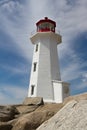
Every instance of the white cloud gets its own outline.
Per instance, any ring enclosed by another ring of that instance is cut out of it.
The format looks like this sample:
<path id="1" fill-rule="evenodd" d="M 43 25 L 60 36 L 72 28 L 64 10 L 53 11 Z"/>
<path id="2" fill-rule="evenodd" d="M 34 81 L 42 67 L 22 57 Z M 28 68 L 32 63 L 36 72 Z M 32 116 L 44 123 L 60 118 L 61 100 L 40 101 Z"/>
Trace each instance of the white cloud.
<path id="1" fill-rule="evenodd" d="M 0 105 L 3 101 L 4 99 L 5 101 L 5 96 L 1 91 L 0 94 Z"/>
<path id="2" fill-rule="evenodd" d="M 7 64 L 9 65 L 4 64 L 0 64 L 0 71 L 3 72 L 2 75 L 1 79 L 0 82 L 1 80 L 0 87 L 5 83 L 7 83 L 6 86 L 9 84 L 8 82 L 12 83 L 15 79 L 15 83 L 14 81 L 13 85 L 20 84 L 20 88 L 22 84 L 22 86 L 29 83 L 28 79 L 30 74 L 30 68 L 31 66 L 27 64 L 23 65 L 25 64 L 18 64 L 14 66 L 12 65 Z M 5 75 L 4 73 L 5 71 Z M 0 74 L 1 76 L 1 72 Z"/>
<path id="3" fill-rule="evenodd" d="M 16 2 L 12 1 L 7 1 L 9 2 L 6 2 L 2 4 L 3 10 L 5 10 L 9 12 L 10 13 L 12 13 L 18 5 L 19 4 L 16 0 Z"/>
<path id="4" fill-rule="evenodd" d="M 1 26 L 0 25 L 1 30 L 6 31 L 4 32 L 8 34 L 8 36 L 10 36 L 12 38 L 15 44 L 19 49 L 19 54 L 23 56 L 24 57 L 29 60 L 30 58 L 31 60 L 32 55 L 31 57 L 32 53 L 32 48 L 33 48 L 32 44 L 30 44 L 29 36 L 31 31 L 30 30 L 31 26 L 28 24 L 30 24 L 29 19 L 28 20 L 29 16 L 28 15 L 29 15 L 28 11 L 27 11 L 26 7 L 17 2 L 16 3 L 15 5 L 15 1 L 10 1 L 12 2 L 7 3 L 0 7 L 0 20 L 1 18 L 0 22 Z M 19 13 L 20 15 L 17 14 Z M 11 9 L 10 7 L 11 5 Z M 28 16 L 28 18 L 26 17 Z M 4 7 L 5 6 L 7 7 Z M 27 16 L 26 14 L 27 13 Z"/>
<path id="5" fill-rule="evenodd" d="M 83 72 L 85 73 L 82 75 L 82 80 L 85 84 L 86 81 L 87 84 L 87 72 Z"/>
<path id="6" fill-rule="evenodd" d="M 21 17 L 18 18 L 16 13 L 14 16 L 15 19 L 15 16 L 18 21 L 15 24 L 13 20 L 12 22 L 4 13 L 4 17 L 3 15 L 3 11 L 1 16 L 2 22 L 3 27 L 7 33 L 11 36 L 16 43 L 20 50 L 21 55 L 22 55 L 29 60 L 30 58 L 31 60 L 32 51 L 32 47 L 33 47 L 29 40 L 30 34 L 35 28 L 35 22 L 40 19 L 44 17 L 44 16 L 48 16 L 50 18 L 54 19 L 57 23 L 57 29 L 60 30 L 63 37 L 63 42 L 64 44 L 60 46 L 60 50 L 63 51 L 63 54 L 67 52 L 67 50 L 71 49 L 70 46 L 70 41 L 73 40 L 76 35 L 87 30 L 87 26 L 86 21 L 87 21 L 86 8 L 87 2 L 86 0 L 80 1 L 82 0 L 77 0 L 77 2 L 75 2 L 74 6 L 72 5 L 67 4 L 67 0 L 63 0 L 59 1 L 60 0 L 55 0 L 55 2 L 52 0 L 47 0 L 41 1 L 43 0 L 38 0 L 38 4 L 37 6 L 37 1 L 33 0 L 31 0 L 26 2 L 28 3 L 24 6 L 19 3 L 14 1 L 11 1 L 5 5 L 8 6 L 7 11 L 11 10 L 10 9 L 14 11 L 14 9 L 19 11 L 18 12 L 20 13 Z M 1 8 L 5 8 L 7 7 L 3 7 Z M 9 15 L 11 15 L 10 13 L 9 11 Z M 17 4 L 17 6 L 14 5 Z M 3 6 L 5 6 L 4 4 Z"/>
<path id="7" fill-rule="evenodd" d="M 22 64 L 21 64 L 17 66 L 11 66 L 3 64 L 1 64 L 0 67 L 2 69 L 9 71 L 9 73 L 16 74 L 24 74 L 28 73 L 28 69 L 27 66 L 26 66 Z"/>
<path id="8" fill-rule="evenodd" d="M 73 50 L 69 50 L 68 53 L 66 51 L 66 57 L 65 56 L 62 57 L 65 57 L 65 58 L 66 59 L 62 58 L 62 64 L 63 64 L 65 65 L 62 65 L 61 70 L 61 75 L 63 80 L 67 81 L 67 80 L 69 81 L 72 80 L 70 81 L 78 79 L 81 80 L 79 79 L 86 80 L 86 78 L 87 74 L 83 68 L 86 68 L 87 64 L 86 60 L 84 63 L 83 60 L 84 59 L 80 59 L 82 58 L 78 56 Z M 68 62 L 68 58 L 69 56 L 70 60 Z"/>
<path id="9" fill-rule="evenodd" d="M 78 84 L 76 84 L 75 89 L 76 91 L 79 90 L 87 89 L 87 81 L 83 82 L 84 81 L 81 82 L 80 80 Z"/>
<path id="10" fill-rule="evenodd" d="M 0 104 L 11 104 L 22 103 L 24 100 L 26 96 L 27 98 L 27 88 L 26 87 L 22 88 L 24 87 L 9 85 L 9 86 L 5 84 L 6 85 L 2 85 L 0 88 Z"/>

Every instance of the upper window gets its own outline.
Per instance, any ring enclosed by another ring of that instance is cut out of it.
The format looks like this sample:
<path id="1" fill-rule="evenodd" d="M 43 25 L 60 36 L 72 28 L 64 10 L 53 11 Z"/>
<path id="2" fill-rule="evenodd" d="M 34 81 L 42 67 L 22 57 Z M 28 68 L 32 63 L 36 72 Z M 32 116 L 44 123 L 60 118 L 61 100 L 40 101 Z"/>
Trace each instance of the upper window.
<path id="1" fill-rule="evenodd" d="M 44 22 L 44 23 L 39 24 L 37 28 L 37 32 L 38 31 L 42 32 L 47 31 L 45 32 L 50 31 L 55 32 L 55 28 L 54 24 L 48 22 Z"/>
<path id="2" fill-rule="evenodd" d="M 35 52 L 36 51 L 37 53 L 38 49 L 38 44 L 36 44 Z"/>

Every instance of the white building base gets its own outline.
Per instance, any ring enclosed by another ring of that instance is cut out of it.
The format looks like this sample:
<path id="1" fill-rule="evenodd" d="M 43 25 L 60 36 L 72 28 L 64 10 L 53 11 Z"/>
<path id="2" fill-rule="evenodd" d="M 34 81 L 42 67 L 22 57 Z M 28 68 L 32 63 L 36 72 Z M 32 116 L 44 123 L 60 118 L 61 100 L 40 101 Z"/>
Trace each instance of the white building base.
<path id="1" fill-rule="evenodd" d="M 69 96 L 70 96 L 70 89 L 69 88 L 70 84 L 66 82 L 55 80 L 52 81 L 53 89 L 53 99 L 47 99 L 43 97 L 43 101 L 49 103 L 63 103 L 64 99 L 65 98 Z"/>
<path id="2" fill-rule="evenodd" d="M 69 86 L 70 84 L 66 82 L 54 80 L 55 81 L 51 81 L 53 82 L 53 86 L 54 98 L 54 102 L 58 103 L 62 103 L 65 97 L 68 97 L 70 95 Z"/>

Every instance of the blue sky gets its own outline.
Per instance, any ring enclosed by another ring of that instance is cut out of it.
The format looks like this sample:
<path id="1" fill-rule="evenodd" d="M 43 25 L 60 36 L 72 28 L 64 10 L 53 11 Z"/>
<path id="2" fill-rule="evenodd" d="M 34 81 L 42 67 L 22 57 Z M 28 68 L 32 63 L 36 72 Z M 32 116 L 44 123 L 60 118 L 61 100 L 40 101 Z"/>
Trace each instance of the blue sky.
<path id="1" fill-rule="evenodd" d="M 30 41 L 31 32 L 36 29 L 35 24 L 37 21 L 45 17 L 46 16 L 55 21 L 56 21 L 57 26 L 56 30 L 61 32 L 62 38 L 62 43 L 58 47 L 59 60 L 60 64 L 61 76 L 62 80 L 70 82 L 71 95 L 87 92 L 87 0 L 33 0 L 0 0 L 0 104 L 12 104 L 21 103 L 27 95 L 28 91 L 29 82 L 31 65 L 33 52 L 33 46 Z"/>

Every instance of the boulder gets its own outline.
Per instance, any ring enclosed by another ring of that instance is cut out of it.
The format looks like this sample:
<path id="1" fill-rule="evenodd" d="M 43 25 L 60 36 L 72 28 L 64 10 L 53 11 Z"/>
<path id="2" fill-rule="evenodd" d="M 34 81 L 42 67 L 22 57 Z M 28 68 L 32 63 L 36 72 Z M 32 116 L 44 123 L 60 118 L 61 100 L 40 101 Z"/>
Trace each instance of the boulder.
<path id="1" fill-rule="evenodd" d="M 5 122 L 10 120 L 13 119 L 16 114 L 18 114 L 18 112 L 15 106 L 0 106 L 0 121 Z"/>
<path id="2" fill-rule="evenodd" d="M 45 111 L 40 112 L 42 111 L 31 112 L 33 113 L 27 114 L 26 114 L 20 117 L 16 123 L 15 122 L 14 126 L 12 130 L 34 130 L 38 127 L 45 121 L 47 120 L 54 115 L 54 112 L 52 112 L 44 110 Z"/>
<path id="3" fill-rule="evenodd" d="M 16 109 L 20 112 L 18 113 L 23 114 L 29 113 L 34 111 L 39 107 L 36 105 L 30 105 L 32 106 L 24 105 L 18 105 L 17 107 L 16 105 Z"/>
<path id="4" fill-rule="evenodd" d="M 23 103 L 25 105 L 38 105 L 39 106 L 44 104 L 43 99 L 42 97 L 26 97 Z"/>
<path id="5" fill-rule="evenodd" d="M 53 117 L 47 121 L 46 121 L 38 128 L 35 130 L 86 130 L 87 128 L 87 100 L 83 100 L 77 101 L 73 100 L 75 101 L 72 101 L 68 103 L 58 112 Z"/>

